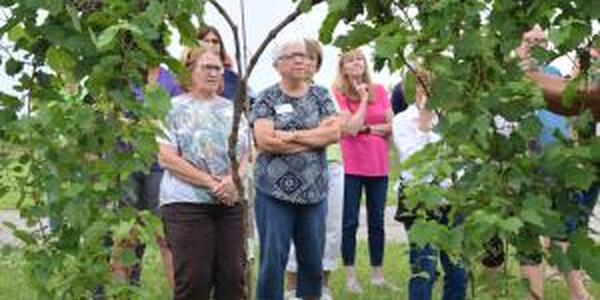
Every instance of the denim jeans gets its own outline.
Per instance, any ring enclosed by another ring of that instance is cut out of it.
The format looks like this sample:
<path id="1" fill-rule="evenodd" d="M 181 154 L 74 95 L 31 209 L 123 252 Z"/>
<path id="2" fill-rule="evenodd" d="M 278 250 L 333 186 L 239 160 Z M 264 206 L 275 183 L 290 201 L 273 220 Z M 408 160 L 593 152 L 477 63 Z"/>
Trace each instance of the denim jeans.
<path id="1" fill-rule="evenodd" d="M 421 248 L 411 244 L 410 250 L 411 276 L 409 283 L 409 300 L 428 300 L 432 299 L 433 288 L 436 278 L 436 272 L 438 256 L 441 262 L 444 273 L 443 294 L 441 299 L 446 300 L 460 300 L 465 299 L 467 286 L 467 273 L 465 269 L 452 262 L 445 252 L 440 252 L 430 245 Z"/>
<path id="2" fill-rule="evenodd" d="M 342 255 L 344 266 L 353 266 L 355 262 L 356 237 L 359 221 L 360 202 L 363 188 L 365 189 L 366 195 L 367 220 L 368 224 L 368 240 L 370 260 L 371 266 L 377 267 L 382 266 L 383 262 L 385 238 L 384 223 L 385 204 L 387 194 L 388 180 L 387 176 L 376 177 L 358 176 L 346 174 L 344 184 L 345 184 L 344 193 L 342 244 Z"/>
<path id="3" fill-rule="evenodd" d="M 297 278 L 297 297 L 303 298 L 311 296 L 320 297 L 321 293 L 323 276 L 322 269 L 322 262 L 325 240 L 325 218 L 328 204 L 324 201 L 314 204 L 295 204 L 281 200 L 257 190 L 255 202 L 256 223 L 259 235 L 260 255 L 260 262 L 257 287 L 257 300 L 284 300 L 284 275 L 290 249 L 290 241 L 293 241 L 296 250 L 298 267 Z"/>
<path id="4" fill-rule="evenodd" d="M 411 243 L 409 256 L 412 275 L 409 282 L 408 300 L 431 300 L 434 284 L 437 277 L 437 262 L 439 257 L 444 273 L 444 278 L 442 296 L 441 300 L 462 300 L 466 298 L 467 285 L 468 281 L 468 273 L 462 266 L 452 261 L 444 251 L 440 251 L 428 244 L 424 247 L 420 247 Z M 442 224 L 448 225 L 446 213 L 437 220 Z M 410 230 L 410 226 L 407 226 L 406 231 Z"/>

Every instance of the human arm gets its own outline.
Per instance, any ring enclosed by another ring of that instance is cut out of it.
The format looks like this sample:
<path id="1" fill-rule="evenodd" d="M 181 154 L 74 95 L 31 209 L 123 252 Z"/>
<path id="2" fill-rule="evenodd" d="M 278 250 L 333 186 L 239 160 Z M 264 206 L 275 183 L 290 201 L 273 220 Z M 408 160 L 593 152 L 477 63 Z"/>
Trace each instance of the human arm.
<path id="1" fill-rule="evenodd" d="M 218 184 L 217 180 L 207 173 L 199 169 L 186 160 L 181 156 L 176 148 L 170 145 L 159 143 L 159 150 L 158 161 L 161 167 L 169 171 L 179 178 L 193 185 L 205 188 L 211 190 Z"/>
<path id="2" fill-rule="evenodd" d="M 281 137 L 281 133 L 279 136 L 274 128 L 274 123 L 272 120 L 264 119 L 257 119 L 254 124 L 254 134 L 256 139 L 256 143 L 259 150 L 272 153 L 285 154 L 292 154 L 310 150 L 310 147 L 294 142 L 290 142 Z"/>
<path id="3" fill-rule="evenodd" d="M 284 141 L 301 145 L 314 149 L 319 149 L 336 142 L 340 140 L 340 128 L 339 121 L 337 116 L 333 116 L 325 118 L 321 121 L 318 127 L 304 130 L 297 130 L 289 132 L 276 130 L 274 134 Z"/>
<path id="4" fill-rule="evenodd" d="M 544 73 L 542 68 L 531 55 L 532 48 L 537 45 L 545 45 L 546 38 L 542 28 L 538 24 L 532 29 L 524 33 L 522 39 L 522 43 L 516 50 L 517 55 L 521 61 L 520 65 L 525 73 L 526 77 L 535 83 L 542 91 L 549 109 L 554 112 L 563 115 L 576 115 L 588 108 L 592 109 L 597 116 L 600 112 L 600 84 L 592 82 L 584 82 L 577 87 L 576 96 L 574 101 L 571 105 L 567 106 L 562 103 L 562 96 L 571 82 L 569 79 L 560 78 L 555 76 Z"/>
<path id="5" fill-rule="evenodd" d="M 358 108 L 355 112 L 350 111 L 347 104 L 348 100 L 339 92 L 334 93 L 337 100 L 343 113 L 345 113 L 349 115 L 342 127 L 342 132 L 347 135 L 356 136 L 360 131 L 364 129 L 364 124 L 368 103 L 368 86 L 365 84 L 361 84 L 356 87 L 360 97 Z"/>

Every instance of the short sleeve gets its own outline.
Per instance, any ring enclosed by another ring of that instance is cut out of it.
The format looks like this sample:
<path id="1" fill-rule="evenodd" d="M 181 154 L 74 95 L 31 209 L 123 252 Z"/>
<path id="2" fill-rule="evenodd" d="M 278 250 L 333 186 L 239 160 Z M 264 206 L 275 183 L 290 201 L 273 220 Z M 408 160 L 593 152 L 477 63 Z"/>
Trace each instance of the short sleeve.
<path id="1" fill-rule="evenodd" d="M 178 129 L 176 111 L 172 110 L 167 116 L 165 120 L 161 125 L 161 132 L 156 139 L 158 143 L 168 145 L 174 147 L 178 147 L 178 140 L 177 135 Z"/>
<path id="2" fill-rule="evenodd" d="M 337 114 L 338 111 L 336 106 L 327 89 L 320 87 L 316 87 L 314 88 L 316 96 L 319 101 L 319 118 L 322 119 L 332 116 Z"/>
<path id="3" fill-rule="evenodd" d="M 273 119 L 274 115 L 275 115 L 275 111 L 269 101 L 269 98 L 266 91 L 258 95 L 255 102 L 252 106 L 249 123 L 254 124 L 255 120 L 262 119 Z"/>

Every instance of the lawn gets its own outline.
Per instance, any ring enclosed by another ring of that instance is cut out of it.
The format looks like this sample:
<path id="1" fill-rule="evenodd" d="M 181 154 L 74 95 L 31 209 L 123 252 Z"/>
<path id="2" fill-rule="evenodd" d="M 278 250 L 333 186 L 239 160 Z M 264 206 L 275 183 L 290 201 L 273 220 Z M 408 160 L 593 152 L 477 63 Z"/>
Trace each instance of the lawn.
<path id="1" fill-rule="evenodd" d="M 359 277 L 363 284 L 364 292 L 361 296 L 350 295 L 344 292 L 343 269 L 339 269 L 333 273 L 332 282 L 334 299 L 354 300 L 363 299 L 406 299 L 406 290 L 409 273 L 407 262 L 406 247 L 399 244 L 390 244 L 386 245 L 385 269 L 388 282 L 397 287 L 397 291 L 384 290 L 370 287 L 368 283 L 369 275 L 367 246 L 365 242 L 361 242 L 357 253 Z M 27 285 L 24 276 L 22 258 L 18 250 L 3 250 L 0 254 L 0 299 L 22 300 L 29 299 L 34 299 L 34 293 Z M 152 245 L 149 249 L 144 261 L 143 284 L 144 296 L 139 299 L 159 300 L 170 299 L 156 246 Z M 563 281 L 547 282 L 545 300 L 557 300 L 568 299 L 565 286 Z M 520 299 L 516 294 L 522 287 L 520 282 L 513 280 L 509 288 L 510 294 L 506 299 Z M 591 289 L 596 298 L 600 298 L 600 284 L 594 283 L 589 283 Z M 510 264 L 510 274 L 518 275 L 516 265 Z M 436 286 L 434 299 L 439 299 L 440 282 Z M 477 294 L 476 300 L 486 299 L 483 295 Z M 477 271 L 474 277 L 478 280 L 482 275 Z M 474 288 L 481 289 L 479 280 Z"/>

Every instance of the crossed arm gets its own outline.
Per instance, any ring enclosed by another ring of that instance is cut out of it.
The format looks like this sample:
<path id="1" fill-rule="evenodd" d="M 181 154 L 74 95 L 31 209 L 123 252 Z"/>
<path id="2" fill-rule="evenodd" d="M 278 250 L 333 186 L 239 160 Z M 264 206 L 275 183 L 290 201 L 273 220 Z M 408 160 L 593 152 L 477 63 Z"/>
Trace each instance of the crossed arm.
<path id="1" fill-rule="evenodd" d="M 337 116 L 333 116 L 325 118 L 321 121 L 318 127 L 311 129 L 303 130 L 287 131 L 275 130 L 273 121 L 268 119 L 259 119 L 254 122 L 254 131 L 258 148 L 263 151 L 274 153 L 287 154 L 291 154 L 316 149 L 321 149 L 332 143 L 337 142 L 340 138 L 340 128 L 339 121 Z"/>

